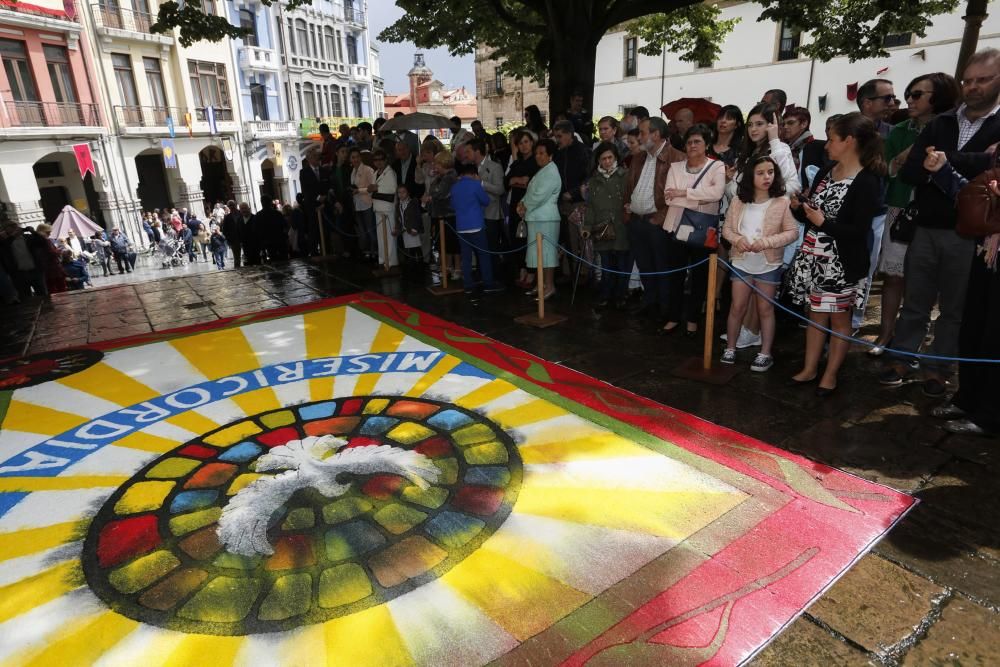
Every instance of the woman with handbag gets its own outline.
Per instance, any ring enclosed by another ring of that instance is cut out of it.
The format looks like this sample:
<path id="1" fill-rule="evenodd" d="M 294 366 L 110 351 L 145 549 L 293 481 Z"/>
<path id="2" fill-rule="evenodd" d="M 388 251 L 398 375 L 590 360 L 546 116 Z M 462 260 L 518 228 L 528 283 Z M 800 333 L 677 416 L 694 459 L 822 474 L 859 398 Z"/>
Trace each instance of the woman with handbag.
<path id="1" fill-rule="evenodd" d="M 531 179 L 539 169 L 534 157 L 535 137 L 529 130 L 519 129 L 512 133 L 512 144 L 514 154 L 505 175 L 505 188 L 508 193 L 508 234 L 512 241 L 512 250 L 523 250 L 527 243 L 526 223 L 518 212 L 518 206 L 526 191 Z M 534 275 L 528 271 L 524 255 L 516 254 L 520 259 L 519 278 L 514 284 L 523 289 L 531 289 L 534 285 Z"/>
<path id="2" fill-rule="evenodd" d="M 886 203 L 888 207 L 885 226 L 888 233 L 883 234 L 881 252 L 878 270 L 883 276 L 880 332 L 874 346 L 867 351 L 870 356 L 880 356 L 892 338 L 903 295 L 904 283 L 904 258 L 915 228 L 915 212 L 911 207 L 914 187 L 897 176 L 910 153 L 910 149 L 925 126 L 938 114 L 953 108 L 960 95 L 960 90 L 954 78 L 943 73 L 921 75 L 911 81 L 905 90 L 904 97 L 908 104 L 909 119 L 894 126 L 885 142 L 885 159 L 888 165 Z"/>
<path id="3" fill-rule="evenodd" d="M 702 123 L 688 129 L 684 137 L 687 160 L 673 163 L 667 174 L 664 196 L 668 207 L 663 226 L 668 235 L 667 269 L 679 269 L 708 258 L 710 252 L 718 246 L 718 219 L 721 202 L 726 186 L 726 168 L 723 162 L 709 158 L 707 151 L 712 139 L 712 131 Z M 662 330 L 663 335 L 673 334 L 679 327 L 682 320 L 686 323 L 686 336 L 696 335 L 707 285 L 707 262 L 691 269 L 691 294 L 685 299 L 685 271 L 677 271 L 666 276 L 668 284 L 667 321 Z"/>
<path id="4" fill-rule="evenodd" d="M 837 387 L 837 375 L 850 347 L 852 311 L 864 298 L 870 261 L 868 243 L 872 223 L 881 205 L 881 178 L 886 172 L 881 138 L 873 122 L 858 112 L 843 115 L 832 127 L 825 147 L 835 165 L 818 173 L 809 200 L 793 200 L 792 207 L 798 218 L 808 224 L 805 238 L 790 268 L 789 290 L 794 303 L 809 306 L 811 325 L 807 331 L 804 367 L 791 380 L 798 385 L 820 381 L 815 394 L 820 397 L 830 396 Z M 819 366 L 827 336 L 825 329 L 830 329 L 841 335 L 830 337 L 827 364 L 823 374 L 819 376 Z"/>
<path id="5" fill-rule="evenodd" d="M 626 171 L 618 165 L 619 154 L 615 144 L 605 142 L 600 144 L 594 152 L 596 163 L 594 172 L 588 183 L 588 202 L 582 226 L 581 236 L 585 239 L 592 239 L 595 251 L 600 255 L 602 273 L 597 308 L 604 308 L 612 301 L 617 309 L 624 309 L 626 302 L 627 290 L 631 269 L 628 239 L 624 219 L 624 208 L 626 180 Z"/>
<path id="6" fill-rule="evenodd" d="M 775 332 L 774 299 L 783 271 L 783 248 L 798 239 L 798 225 L 790 212 L 790 202 L 785 193 L 782 175 L 774 160 L 768 156 L 762 156 L 747 166 L 741 180 L 737 198 L 732 201 L 723 228 L 723 236 L 731 244 L 730 259 L 735 272 L 732 278 L 732 299 L 727 324 L 728 344 L 719 362 L 726 364 L 735 364 L 737 336 L 755 289 L 764 297 L 755 299 L 761 328 L 761 348 L 751 365 L 751 371 L 765 372 L 773 365 L 772 348 Z"/>

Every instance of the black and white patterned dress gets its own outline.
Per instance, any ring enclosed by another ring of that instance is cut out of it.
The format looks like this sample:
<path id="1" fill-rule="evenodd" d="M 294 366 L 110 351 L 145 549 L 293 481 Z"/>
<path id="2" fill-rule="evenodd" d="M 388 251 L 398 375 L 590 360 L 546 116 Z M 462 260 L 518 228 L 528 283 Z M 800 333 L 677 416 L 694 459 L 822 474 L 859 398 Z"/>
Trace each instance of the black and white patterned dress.
<path id="1" fill-rule="evenodd" d="M 820 229 L 810 226 L 789 271 L 788 289 L 794 303 L 801 305 L 808 304 L 812 312 L 836 313 L 847 312 L 860 305 L 863 299 L 867 278 L 852 283 L 847 282 L 835 239 Z M 815 186 L 810 202 L 823 213 L 826 223 L 835 221 L 848 191 L 853 181 L 853 177 L 835 181 L 828 175 Z"/>

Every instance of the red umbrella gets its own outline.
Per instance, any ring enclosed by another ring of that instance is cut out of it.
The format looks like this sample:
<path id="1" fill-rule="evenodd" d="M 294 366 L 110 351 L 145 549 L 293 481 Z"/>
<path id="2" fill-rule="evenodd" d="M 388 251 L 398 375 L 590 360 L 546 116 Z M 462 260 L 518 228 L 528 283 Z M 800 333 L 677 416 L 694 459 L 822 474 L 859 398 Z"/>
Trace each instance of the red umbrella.
<path id="1" fill-rule="evenodd" d="M 709 123 L 714 122 L 722 107 L 704 98 L 681 98 L 670 102 L 662 106 L 661 110 L 667 118 L 673 120 L 677 112 L 683 109 L 690 109 L 693 113 L 695 123 Z"/>

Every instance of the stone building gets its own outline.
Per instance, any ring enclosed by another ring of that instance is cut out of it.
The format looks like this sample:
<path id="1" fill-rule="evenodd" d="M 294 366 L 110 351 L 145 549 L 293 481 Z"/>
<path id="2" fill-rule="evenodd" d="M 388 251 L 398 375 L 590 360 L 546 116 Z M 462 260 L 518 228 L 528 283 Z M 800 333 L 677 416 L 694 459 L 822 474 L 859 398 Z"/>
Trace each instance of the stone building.
<path id="1" fill-rule="evenodd" d="M 523 124 L 524 107 L 536 104 L 547 123 L 549 101 L 548 88 L 530 79 L 517 78 L 503 73 L 503 61 L 487 58 L 493 48 L 480 46 L 476 51 L 476 75 L 478 116 L 486 128 L 500 127 L 506 124 Z"/>

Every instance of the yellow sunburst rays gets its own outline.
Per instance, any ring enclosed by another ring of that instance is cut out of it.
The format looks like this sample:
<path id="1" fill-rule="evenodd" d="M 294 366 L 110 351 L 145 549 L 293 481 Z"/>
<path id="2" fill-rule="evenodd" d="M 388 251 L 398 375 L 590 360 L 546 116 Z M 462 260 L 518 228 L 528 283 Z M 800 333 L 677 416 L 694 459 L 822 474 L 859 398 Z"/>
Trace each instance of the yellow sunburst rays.
<path id="1" fill-rule="evenodd" d="M 217 379 L 257 369 L 260 365 L 257 355 L 240 328 L 228 328 L 171 340 L 170 344 L 187 359 L 190 364 L 209 379 Z M 271 386 L 261 388 L 232 396 L 232 400 L 248 415 L 278 409 L 282 406 Z"/>
<path id="2" fill-rule="evenodd" d="M 306 356 L 311 359 L 340 356 L 347 308 L 337 308 L 308 312 L 303 317 L 306 348 Z M 335 378 L 331 377 L 315 378 L 309 380 L 311 400 L 316 401 L 332 398 L 334 394 Z"/>
<path id="3" fill-rule="evenodd" d="M 370 353 L 391 353 L 396 351 L 403 342 L 406 336 L 403 332 L 386 323 L 380 323 L 369 349 Z M 369 372 L 358 377 L 353 393 L 360 396 L 367 395 L 373 392 L 382 374 L 378 372 Z"/>

